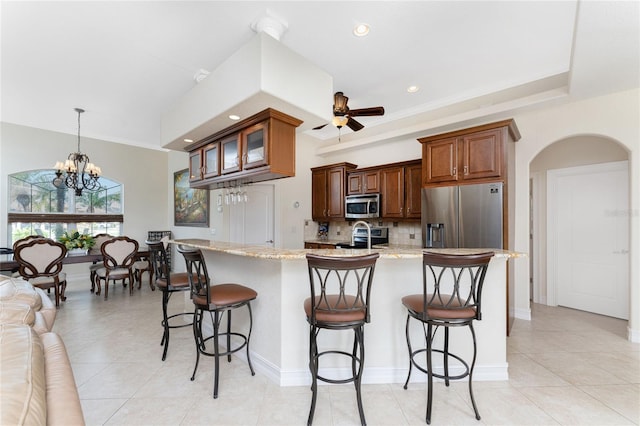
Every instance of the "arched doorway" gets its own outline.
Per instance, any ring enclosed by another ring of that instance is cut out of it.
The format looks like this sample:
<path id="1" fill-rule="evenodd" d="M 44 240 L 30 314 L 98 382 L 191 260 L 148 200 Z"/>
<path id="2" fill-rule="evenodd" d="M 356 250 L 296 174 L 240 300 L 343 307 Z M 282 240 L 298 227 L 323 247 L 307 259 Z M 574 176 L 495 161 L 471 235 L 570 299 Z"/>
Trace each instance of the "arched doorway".
<path id="1" fill-rule="evenodd" d="M 578 135 L 554 142 L 538 153 L 530 163 L 530 250 L 531 264 L 530 301 L 537 303 L 555 305 L 557 301 L 557 289 L 554 282 L 547 282 L 547 271 L 554 266 L 547 263 L 547 248 L 551 243 L 553 247 L 559 235 L 548 232 L 551 227 L 547 220 L 548 199 L 547 188 L 547 175 L 553 176 L 560 170 L 568 170 L 572 168 L 583 167 L 613 163 L 628 160 L 629 154 L 626 148 L 609 138 L 601 136 L 587 135 Z M 598 206 L 598 196 L 594 194 L 593 205 Z M 585 240 L 590 240 L 597 244 L 593 237 L 584 235 Z M 629 201 L 629 195 L 627 191 L 626 196 L 627 206 Z"/>

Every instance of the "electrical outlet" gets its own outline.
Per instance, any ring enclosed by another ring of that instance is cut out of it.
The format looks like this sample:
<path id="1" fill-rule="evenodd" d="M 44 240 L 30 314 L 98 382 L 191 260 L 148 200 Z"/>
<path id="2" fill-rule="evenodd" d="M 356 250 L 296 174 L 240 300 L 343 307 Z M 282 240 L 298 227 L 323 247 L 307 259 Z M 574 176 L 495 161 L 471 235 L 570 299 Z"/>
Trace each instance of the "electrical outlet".
<path id="1" fill-rule="evenodd" d="M 210 231 L 211 235 L 216 235 L 216 228 L 210 228 Z"/>
<path id="2" fill-rule="evenodd" d="M 415 239 L 415 235 L 416 234 L 413 233 L 409 234 L 409 239 L 413 239 L 411 240 Z"/>

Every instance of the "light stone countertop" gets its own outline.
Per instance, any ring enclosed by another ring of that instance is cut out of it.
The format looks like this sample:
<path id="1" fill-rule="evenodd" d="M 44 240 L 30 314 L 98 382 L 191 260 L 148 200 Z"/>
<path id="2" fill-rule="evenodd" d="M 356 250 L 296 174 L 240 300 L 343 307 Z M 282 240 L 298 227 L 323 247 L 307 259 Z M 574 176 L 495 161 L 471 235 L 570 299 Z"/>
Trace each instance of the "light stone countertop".
<path id="1" fill-rule="evenodd" d="M 513 258 L 526 257 L 526 254 L 504 250 L 494 249 L 427 249 L 395 245 L 380 247 L 373 246 L 371 250 L 365 249 L 283 249 L 260 246 L 200 239 L 176 239 L 169 242 L 205 250 L 216 251 L 234 255 L 266 259 L 287 260 L 304 259 L 307 253 L 311 253 L 328 256 L 341 257 L 359 256 L 371 253 L 380 253 L 380 259 L 410 259 L 422 257 L 422 253 L 427 250 L 431 252 L 439 253 L 462 254 L 460 255 L 481 253 L 490 251 L 494 252 L 496 257 Z"/>

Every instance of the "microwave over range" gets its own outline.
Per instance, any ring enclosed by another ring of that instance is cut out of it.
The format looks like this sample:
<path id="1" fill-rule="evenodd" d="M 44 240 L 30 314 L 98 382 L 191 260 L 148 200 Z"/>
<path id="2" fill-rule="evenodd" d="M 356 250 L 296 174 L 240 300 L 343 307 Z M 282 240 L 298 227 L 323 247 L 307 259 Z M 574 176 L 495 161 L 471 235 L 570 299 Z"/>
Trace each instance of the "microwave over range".
<path id="1" fill-rule="evenodd" d="M 350 195 L 345 197 L 345 217 L 348 219 L 376 218 L 380 217 L 380 194 L 365 194 L 361 195 Z"/>

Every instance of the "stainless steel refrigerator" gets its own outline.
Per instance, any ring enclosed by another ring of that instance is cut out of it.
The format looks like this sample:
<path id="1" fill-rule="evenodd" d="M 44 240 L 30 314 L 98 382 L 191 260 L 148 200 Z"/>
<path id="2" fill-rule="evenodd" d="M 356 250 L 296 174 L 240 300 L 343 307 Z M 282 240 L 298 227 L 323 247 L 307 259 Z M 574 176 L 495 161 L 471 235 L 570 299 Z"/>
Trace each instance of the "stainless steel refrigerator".
<path id="1" fill-rule="evenodd" d="M 503 183 L 487 183 L 422 189 L 422 228 L 423 246 L 437 248 L 503 248 Z"/>

